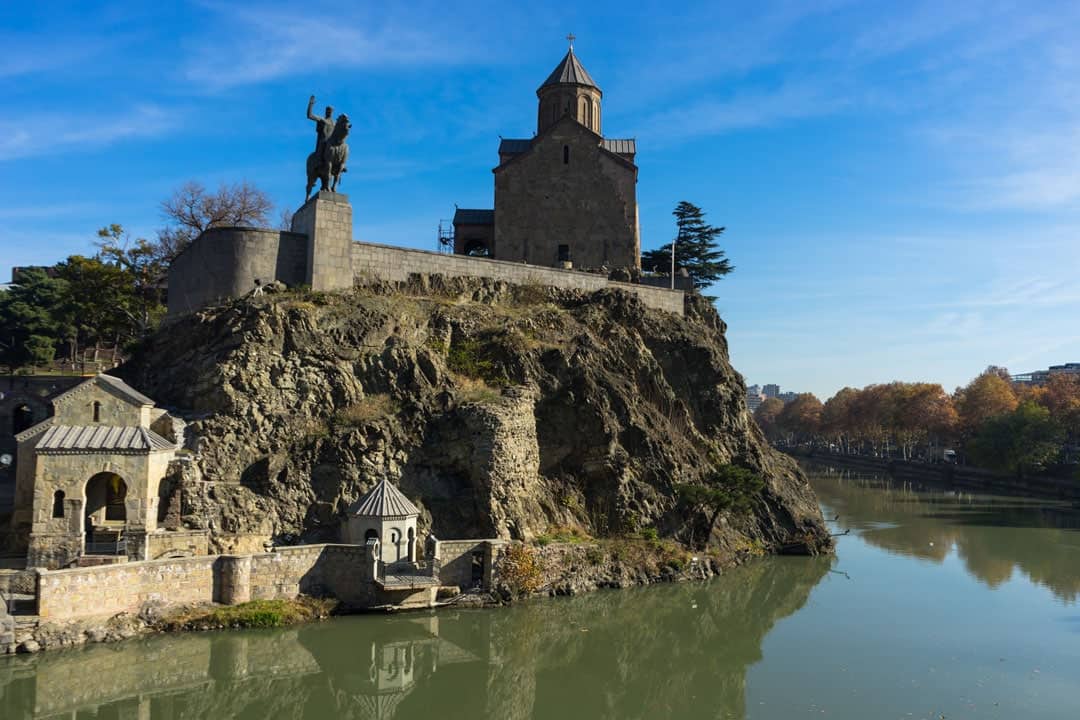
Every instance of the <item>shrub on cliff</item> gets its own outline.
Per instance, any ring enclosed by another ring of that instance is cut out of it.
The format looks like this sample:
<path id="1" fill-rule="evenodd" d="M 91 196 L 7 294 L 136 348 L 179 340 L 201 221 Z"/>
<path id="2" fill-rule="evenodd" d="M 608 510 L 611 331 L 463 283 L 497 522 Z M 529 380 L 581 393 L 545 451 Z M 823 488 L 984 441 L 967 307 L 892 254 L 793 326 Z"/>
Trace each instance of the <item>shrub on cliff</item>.
<path id="1" fill-rule="evenodd" d="M 689 509 L 692 514 L 701 514 L 705 515 L 707 531 L 704 536 L 706 544 L 721 513 L 728 511 L 739 513 L 749 512 L 752 507 L 753 500 L 764 486 L 764 481 L 759 475 L 745 468 L 731 465 L 721 465 L 702 482 L 683 485 L 677 489 L 678 497 Z M 695 544 L 695 531 L 698 523 L 691 523 L 688 543 L 692 548 Z"/>
<path id="2" fill-rule="evenodd" d="M 498 584 L 506 590 L 513 597 L 521 597 L 529 595 L 539 590 L 543 583 L 543 574 L 540 562 L 536 552 L 532 547 L 518 543 L 514 543 L 507 547 L 504 552 L 497 570 L 498 574 Z"/>

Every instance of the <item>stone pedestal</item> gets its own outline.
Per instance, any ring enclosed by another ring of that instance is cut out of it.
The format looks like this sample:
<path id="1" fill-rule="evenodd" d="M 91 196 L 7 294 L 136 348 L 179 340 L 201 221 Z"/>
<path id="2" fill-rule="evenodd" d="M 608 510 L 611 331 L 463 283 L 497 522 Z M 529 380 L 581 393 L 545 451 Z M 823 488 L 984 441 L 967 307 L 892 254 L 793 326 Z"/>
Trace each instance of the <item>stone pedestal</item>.
<path id="1" fill-rule="evenodd" d="M 308 239 L 307 248 L 307 266 L 305 282 L 314 290 L 336 290 L 352 288 L 353 274 L 351 262 L 352 232 L 352 211 L 347 195 L 325 191 L 320 191 L 305 203 L 292 217 L 292 232 L 306 235 Z"/>

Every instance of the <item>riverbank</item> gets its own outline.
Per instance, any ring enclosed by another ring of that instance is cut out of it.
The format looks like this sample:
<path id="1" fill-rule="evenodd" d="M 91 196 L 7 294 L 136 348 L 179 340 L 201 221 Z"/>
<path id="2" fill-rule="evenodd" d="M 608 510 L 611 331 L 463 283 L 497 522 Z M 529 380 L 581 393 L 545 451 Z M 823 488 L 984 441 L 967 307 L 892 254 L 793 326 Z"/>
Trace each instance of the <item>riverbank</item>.
<path id="1" fill-rule="evenodd" d="M 438 606 L 498 607 L 531 598 L 576 595 L 603 589 L 705 580 L 767 554 L 765 547 L 751 544 L 692 552 L 676 542 L 647 536 L 599 540 L 570 536 L 555 541 L 542 537 L 538 543 L 510 543 L 494 570 L 490 589 L 460 593 L 448 592 Z M 13 638 L 0 653 L 34 653 L 98 643 L 109 643 L 152 634 L 258 627 L 282 627 L 321 621 L 333 616 L 366 612 L 329 599 L 300 595 L 294 598 L 254 601 L 232 605 L 213 603 L 190 603 L 168 604 L 158 601 L 145 603 L 139 610 L 62 620 L 14 617 Z"/>
<path id="2" fill-rule="evenodd" d="M 808 452 L 795 449 L 781 450 L 798 460 L 841 468 L 886 473 L 901 481 L 912 481 L 946 485 L 953 488 L 1019 497 L 1066 501 L 1080 504 L 1080 480 L 1040 476 L 1020 478 L 1000 474 L 978 468 L 940 463 L 928 463 L 837 454 Z"/>

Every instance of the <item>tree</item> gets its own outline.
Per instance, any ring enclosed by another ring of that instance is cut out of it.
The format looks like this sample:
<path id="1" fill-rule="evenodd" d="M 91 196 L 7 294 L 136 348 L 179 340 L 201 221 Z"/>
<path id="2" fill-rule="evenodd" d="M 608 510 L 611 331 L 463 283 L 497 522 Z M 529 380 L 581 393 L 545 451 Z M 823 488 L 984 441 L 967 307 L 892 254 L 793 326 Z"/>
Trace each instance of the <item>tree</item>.
<path id="1" fill-rule="evenodd" d="M 211 228 L 226 226 L 266 226 L 274 203 L 261 189 L 246 181 L 230 185 L 221 185 L 216 193 L 209 193 L 201 183 L 190 181 L 176 190 L 173 195 L 161 203 L 161 210 L 169 225 L 159 231 L 156 246 L 159 259 L 167 264 L 184 250 L 201 233 Z"/>
<path id="2" fill-rule="evenodd" d="M 704 213 L 700 208 L 686 201 L 681 201 L 672 213 L 676 217 L 677 232 L 675 243 L 675 262 L 677 267 L 685 269 L 693 281 L 696 288 L 707 286 L 734 270 L 724 251 L 717 247 L 717 238 L 725 231 L 724 227 L 711 226 L 705 222 Z M 668 243 L 662 247 L 642 253 L 642 267 L 667 272 L 671 266 L 671 247 Z"/>
<path id="3" fill-rule="evenodd" d="M 692 514 L 704 514 L 706 522 L 705 542 L 707 543 L 717 520 L 724 511 L 746 512 L 751 508 L 754 498 L 764 486 L 764 480 L 751 470 L 728 464 L 722 464 L 700 482 L 687 484 L 679 486 L 677 492 L 679 497 L 689 508 Z M 693 548 L 695 535 L 695 524 L 692 524 L 688 544 Z"/>
<path id="4" fill-rule="evenodd" d="M 778 421 L 780 415 L 784 408 L 784 402 L 777 398 L 771 397 L 765 399 L 754 412 L 754 418 L 757 423 L 767 438 L 772 441 L 778 440 L 782 434 Z"/>
<path id="5" fill-rule="evenodd" d="M 98 230 L 99 259 L 122 269 L 125 274 L 124 282 L 130 294 L 129 301 L 120 308 L 128 316 L 130 328 L 125 334 L 134 339 L 143 338 L 156 327 L 165 313 L 163 289 L 165 285 L 168 265 L 153 244 L 142 238 L 132 241 L 121 225 L 113 224 Z"/>
<path id="6" fill-rule="evenodd" d="M 860 391 L 849 387 L 844 387 L 824 403 L 820 419 L 822 432 L 836 439 L 836 443 L 845 454 L 849 452 L 849 444 L 853 434 L 852 410 Z"/>
<path id="7" fill-rule="evenodd" d="M 5 292 L 0 293 L 0 361 L 13 369 L 29 365 L 43 365 L 52 361 L 64 338 L 72 333 L 70 317 L 64 312 L 64 299 L 67 293 L 67 284 L 64 280 L 51 277 L 43 270 L 35 268 L 21 272 L 18 283 Z"/>
<path id="8" fill-rule="evenodd" d="M 70 319 L 68 336 L 64 338 L 69 345 L 69 359 L 74 361 L 82 347 L 119 344 L 128 337 L 128 316 L 131 304 L 130 281 L 122 268 L 102 262 L 99 258 L 88 258 L 74 254 L 56 266 L 56 276 L 66 282 L 65 291 L 60 300 L 61 313 Z"/>
<path id="9" fill-rule="evenodd" d="M 1012 412 L 1018 405 L 1016 394 L 1004 371 L 1000 368 L 992 366 L 955 393 L 955 401 L 959 417 L 961 429 L 969 436 L 990 419 Z"/>
<path id="10" fill-rule="evenodd" d="M 1032 401 L 1026 401 L 1007 414 L 1000 414 L 989 419 L 980 427 L 968 445 L 968 452 L 977 465 L 999 471 L 1020 475 L 1041 470 L 1060 453 L 1064 439 L 1064 430 L 1052 417 L 1048 409 Z"/>
<path id="11" fill-rule="evenodd" d="M 811 393 L 801 393 L 793 400 L 785 405 L 778 419 L 779 426 L 797 441 L 812 439 L 820 430 L 823 407 L 821 402 Z"/>

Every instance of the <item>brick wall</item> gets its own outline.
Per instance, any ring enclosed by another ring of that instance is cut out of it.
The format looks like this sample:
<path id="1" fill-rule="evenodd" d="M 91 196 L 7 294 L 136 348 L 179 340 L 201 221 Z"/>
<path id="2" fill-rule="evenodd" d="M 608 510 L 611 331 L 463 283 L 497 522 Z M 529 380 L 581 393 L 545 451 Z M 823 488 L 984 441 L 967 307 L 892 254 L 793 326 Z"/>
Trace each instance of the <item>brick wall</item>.
<path id="1" fill-rule="evenodd" d="M 357 285 L 377 281 L 405 282 L 411 274 L 439 274 L 450 277 L 484 277 L 519 284 L 532 284 L 590 291 L 617 289 L 634 293 L 649 307 L 683 315 L 685 293 L 666 289 L 613 281 L 596 274 L 479 258 L 445 254 L 367 243 L 354 242 L 352 246 L 352 265 Z"/>

